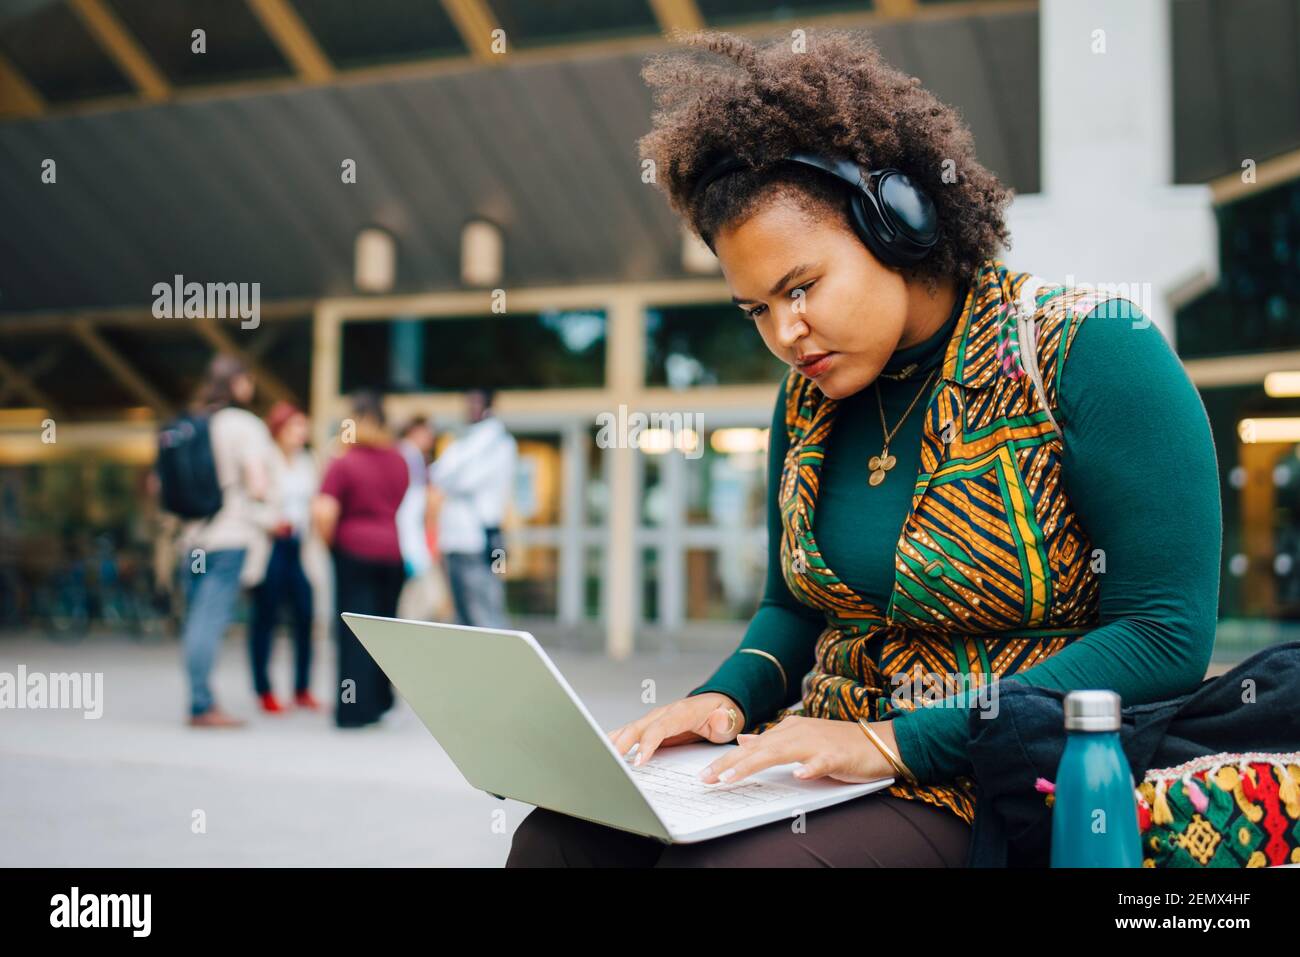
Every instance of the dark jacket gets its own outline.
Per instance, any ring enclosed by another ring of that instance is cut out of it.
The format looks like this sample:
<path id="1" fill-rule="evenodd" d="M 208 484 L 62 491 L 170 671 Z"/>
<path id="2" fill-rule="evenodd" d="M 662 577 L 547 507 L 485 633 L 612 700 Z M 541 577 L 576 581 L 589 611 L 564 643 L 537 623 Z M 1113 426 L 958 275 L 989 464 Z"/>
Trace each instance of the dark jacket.
<path id="1" fill-rule="evenodd" d="M 1136 785 L 1149 769 L 1172 767 L 1201 756 L 1223 752 L 1284 752 L 1300 750 L 1300 640 L 1265 648 L 1219 677 L 1205 679 L 1196 690 L 1177 698 L 1122 708 L 1120 738 Z M 1011 682 L 1001 683 L 997 718 L 981 718 L 979 709 L 970 710 L 970 753 L 978 790 L 968 867 L 1046 867 L 1050 863 L 1051 810 L 1033 784 L 1040 777 L 1054 782 L 1066 741 L 1063 723 L 1064 692 Z"/>

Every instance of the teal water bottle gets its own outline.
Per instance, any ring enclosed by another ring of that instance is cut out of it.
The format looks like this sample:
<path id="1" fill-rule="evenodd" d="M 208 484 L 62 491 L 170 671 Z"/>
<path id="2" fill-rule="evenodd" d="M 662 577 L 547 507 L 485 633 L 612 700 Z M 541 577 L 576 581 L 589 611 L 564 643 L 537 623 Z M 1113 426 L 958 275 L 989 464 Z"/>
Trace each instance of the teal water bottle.
<path id="1" fill-rule="evenodd" d="M 1088 690 L 1069 692 L 1064 699 L 1064 718 L 1067 741 L 1055 778 L 1051 852 L 1051 867 L 1098 867 L 1127 868 L 1143 866 L 1133 778 L 1119 738 L 1121 701 L 1114 691 Z"/>

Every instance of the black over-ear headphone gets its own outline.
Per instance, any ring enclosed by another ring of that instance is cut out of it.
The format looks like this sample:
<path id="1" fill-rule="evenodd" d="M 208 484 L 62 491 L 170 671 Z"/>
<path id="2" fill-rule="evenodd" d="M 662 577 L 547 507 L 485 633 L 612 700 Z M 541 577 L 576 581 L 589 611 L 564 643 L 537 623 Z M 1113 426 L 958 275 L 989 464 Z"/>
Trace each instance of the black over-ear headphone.
<path id="1" fill-rule="evenodd" d="M 780 160 L 824 171 L 850 186 L 849 219 L 855 233 L 880 261 L 891 266 L 911 265 L 923 259 L 936 244 L 938 233 L 938 216 L 932 199 L 904 173 L 892 167 L 865 172 L 850 160 L 829 158 L 806 152 L 794 152 Z M 707 169 L 693 187 L 692 201 L 698 198 L 709 185 L 729 173 L 748 168 L 748 164 L 734 156 L 725 156 Z"/>

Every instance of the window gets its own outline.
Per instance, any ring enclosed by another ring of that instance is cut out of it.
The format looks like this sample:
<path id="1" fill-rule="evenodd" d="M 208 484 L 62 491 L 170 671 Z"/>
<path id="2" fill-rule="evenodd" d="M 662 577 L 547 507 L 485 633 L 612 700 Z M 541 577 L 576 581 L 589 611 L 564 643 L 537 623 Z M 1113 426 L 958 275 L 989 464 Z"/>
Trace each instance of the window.
<path id="1" fill-rule="evenodd" d="M 1300 180 L 1232 203 L 1219 209 L 1221 279 L 1217 287 L 1179 310 L 1176 319 L 1178 352 L 1185 358 L 1300 348 Z"/>
<path id="2" fill-rule="evenodd" d="M 751 616 L 758 605 L 766 571 L 766 429 L 754 424 L 720 424 L 702 433 L 700 455 L 674 450 L 655 453 L 642 449 L 638 459 L 640 494 L 637 539 L 640 557 L 640 621 L 671 632 L 691 622 L 740 622 Z"/>
<path id="3" fill-rule="evenodd" d="M 559 550 L 555 547 L 528 545 L 512 549 L 508 557 L 509 570 L 505 582 L 507 612 L 511 615 L 555 617 L 557 610 L 557 592 L 559 561 Z"/>
<path id="4" fill-rule="evenodd" d="M 683 389 L 700 386 L 778 382 L 786 366 L 769 352 L 752 321 L 746 318 L 736 306 L 729 303 L 649 308 L 646 313 L 646 380 L 648 385 Z"/>
<path id="5" fill-rule="evenodd" d="M 607 328 L 604 310 L 550 310 L 534 313 L 436 318 L 411 318 L 347 321 L 342 326 L 341 387 L 345 393 L 363 387 L 389 392 L 434 391 L 462 391 L 475 387 L 506 389 L 593 388 L 603 386 Z"/>
<path id="6" fill-rule="evenodd" d="M 759 604 L 766 570 L 766 555 L 761 544 L 751 541 L 741 540 L 720 545 L 716 548 L 690 548 L 686 554 L 686 617 L 690 620 L 717 620 L 744 621 L 754 614 Z"/>
<path id="7" fill-rule="evenodd" d="M 687 523 L 739 530 L 765 527 L 765 461 L 768 430 L 755 427 L 714 429 L 708 433 L 699 459 L 685 459 Z"/>

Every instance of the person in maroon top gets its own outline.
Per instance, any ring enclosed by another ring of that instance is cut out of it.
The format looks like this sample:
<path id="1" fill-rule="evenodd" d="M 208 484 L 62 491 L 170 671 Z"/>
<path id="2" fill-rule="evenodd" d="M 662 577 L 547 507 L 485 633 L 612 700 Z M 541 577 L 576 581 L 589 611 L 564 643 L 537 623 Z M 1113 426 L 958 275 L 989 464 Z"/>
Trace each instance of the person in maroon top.
<path id="1" fill-rule="evenodd" d="M 330 549 L 334 559 L 336 610 L 394 618 L 405 575 L 395 516 L 407 490 L 409 470 L 387 429 L 381 396 L 364 390 L 353 395 L 351 420 L 344 419 L 341 440 L 347 450 L 328 466 L 312 511 L 317 530 Z M 389 680 L 340 618 L 335 624 L 338 647 L 339 693 L 335 708 L 335 724 L 342 729 L 377 723 L 394 701 Z"/>

